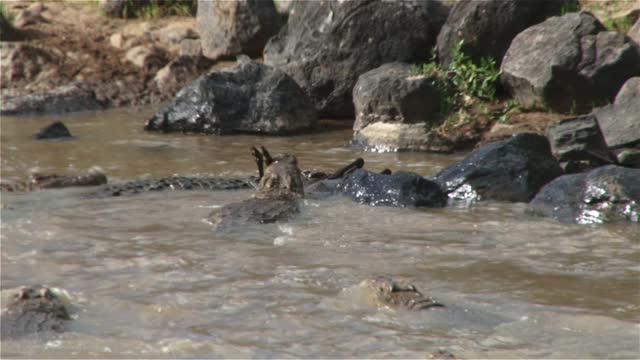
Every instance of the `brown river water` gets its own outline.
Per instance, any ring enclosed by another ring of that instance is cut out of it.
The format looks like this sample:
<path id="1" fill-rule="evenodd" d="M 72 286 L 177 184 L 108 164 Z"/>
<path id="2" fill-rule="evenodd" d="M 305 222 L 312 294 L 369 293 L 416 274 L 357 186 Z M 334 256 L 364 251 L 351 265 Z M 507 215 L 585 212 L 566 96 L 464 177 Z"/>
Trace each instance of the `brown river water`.
<path id="1" fill-rule="evenodd" d="M 93 200 L 80 196 L 89 189 L 78 188 L 1 194 L 1 285 L 3 302 L 23 284 L 44 284 L 66 290 L 75 315 L 68 332 L 43 339 L 36 337 L 2 341 L 2 358 L 424 358 L 441 348 L 463 358 L 640 358 L 640 226 L 633 224 L 601 226 L 567 225 L 524 215 L 524 204 L 483 203 L 470 208 L 416 209 L 362 206 L 342 198 L 304 201 L 301 215 L 287 224 L 248 226 L 229 233 L 215 234 L 206 219 L 212 208 L 250 197 L 251 191 L 207 192 L 164 192 Z M 145 133 L 141 126 L 154 109 L 144 108 L 49 117 L 1 118 L 1 166 L 3 182 L 27 177 L 30 170 L 64 173 L 100 165 L 113 182 L 176 174 L 247 175 L 256 173 L 248 147 L 263 144 L 274 153 L 295 153 L 302 168 L 334 169 L 361 155 L 368 169 L 410 170 L 427 176 L 464 156 L 415 153 L 366 153 L 346 147 L 352 133 L 348 127 L 330 126 L 320 133 L 290 137 L 214 136 Z M 406 280 L 449 307 L 417 313 L 372 306 L 363 299 L 356 286 L 363 280 L 379 274 Z M 62 118 L 76 138 L 70 141 L 38 142 L 30 137 L 40 128 Z"/>

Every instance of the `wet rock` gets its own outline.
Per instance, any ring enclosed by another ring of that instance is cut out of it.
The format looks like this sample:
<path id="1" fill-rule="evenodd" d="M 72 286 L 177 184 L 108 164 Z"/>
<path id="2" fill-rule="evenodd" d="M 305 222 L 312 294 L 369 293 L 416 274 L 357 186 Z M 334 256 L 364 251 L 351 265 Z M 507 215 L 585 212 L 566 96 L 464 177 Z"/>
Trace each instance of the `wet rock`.
<path id="1" fill-rule="evenodd" d="M 67 307 L 56 291 L 46 287 L 41 286 L 25 287 L 15 296 L 11 300 L 7 306 L 6 311 L 2 313 L 0 324 L 1 329 L 0 334 L 3 339 L 10 338 L 17 338 L 31 334 L 53 332 L 60 332 L 64 331 L 67 323 L 71 318 Z"/>
<path id="2" fill-rule="evenodd" d="M 640 149 L 622 148 L 623 149 L 618 149 L 615 153 L 618 164 L 623 166 L 640 168 Z"/>
<path id="3" fill-rule="evenodd" d="M 317 115 L 310 101 L 294 80 L 284 73 L 271 67 L 249 61 L 240 63 L 232 69 L 211 73 L 201 77 L 180 90 L 173 101 L 154 115 L 145 125 L 146 130 L 167 132 L 171 131 L 196 132 L 211 134 L 224 134 L 244 132 L 272 134 L 285 134 L 312 128 L 317 123 Z"/>
<path id="4" fill-rule="evenodd" d="M 70 138 L 72 137 L 67 127 L 60 121 L 57 121 L 41 129 L 35 136 L 36 139 L 53 139 Z"/>
<path id="5" fill-rule="evenodd" d="M 640 77 L 635 77 L 628 80 L 624 85 L 618 94 L 614 103 L 594 110 L 593 112 L 603 133 L 606 142 L 609 147 L 614 149 L 624 147 L 632 147 L 640 145 L 640 123 L 639 119 L 640 109 Z"/>
<path id="6" fill-rule="evenodd" d="M 214 62 L 202 56 L 181 56 L 171 61 L 156 73 L 154 80 L 159 90 L 163 93 L 176 93 L 182 86 L 186 82 L 194 81 L 196 78 L 210 69 Z"/>
<path id="7" fill-rule="evenodd" d="M 587 224 L 617 222 L 619 221 L 640 222 L 640 170 L 613 165 L 607 165 L 585 173 L 561 176 L 544 186 L 528 206 L 527 212 L 531 214 L 551 217 L 561 222 L 570 223 Z"/>
<path id="8" fill-rule="evenodd" d="M 640 19 L 638 19 L 632 27 L 627 33 L 627 36 L 639 46 L 640 46 Z"/>
<path id="9" fill-rule="evenodd" d="M 522 133 L 502 141 L 486 145 L 475 151 L 463 160 L 444 169 L 437 174 L 434 180 L 440 184 L 452 200 L 470 203 L 481 200 L 492 200 L 516 202 L 529 202 L 541 187 L 553 179 L 562 174 L 562 170 L 551 152 L 549 142 L 545 136 L 529 133 Z"/>
<path id="10" fill-rule="evenodd" d="M 392 149 L 396 151 L 409 150 L 420 150 L 426 140 L 428 130 L 440 121 L 440 93 L 432 84 L 431 78 L 424 76 L 411 76 L 411 65 L 400 63 L 390 63 L 365 73 L 359 77 L 353 91 L 353 97 L 356 113 L 356 119 L 353 127 L 354 131 L 353 143 L 367 147 Z M 365 130 L 372 124 L 384 124 L 383 136 L 379 136 L 378 132 Z"/>
<path id="11" fill-rule="evenodd" d="M 365 295 L 372 305 L 380 307 L 388 307 L 415 311 L 432 309 L 445 307 L 430 297 L 424 296 L 414 285 L 404 282 L 395 281 L 388 277 L 381 276 L 374 279 L 367 279 L 360 283 L 360 288 L 366 292 Z"/>
<path id="12" fill-rule="evenodd" d="M 168 61 L 168 58 L 166 52 L 160 48 L 148 45 L 140 45 L 132 48 L 127 51 L 125 57 L 129 62 L 146 71 L 151 71 L 162 68 Z"/>
<path id="13" fill-rule="evenodd" d="M 25 95 L 7 95 L 2 97 L 2 106 L 0 109 L 0 115 L 51 114 L 57 114 L 77 111 L 94 110 L 99 110 L 104 108 L 103 104 L 97 100 L 94 91 L 89 89 L 83 85 L 72 84 L 59 87 L 47 92 L 29 94 Z"/>
<path id="14" fill-rule="evenodd" d="M 447 66 L 453 61 L 453 50 L 460 41 L 465 41 L 462 49 L 473 61 L 479 64 L 482 57 L 491 57 L 499 66 L 511 42 L 516 35 L 527 28 L 544 20 L 552 15 L 560 15 L 561 9 L 574 0 L 491 0 L 485 1 L 464 0 L 455 2 L 437 40 L 439 62 Z"/>
<path id="15" fill-rule="evenodd" d="M 339 186 L 341 193 L 350 197 L 355 201 L 364 204 L 377 206 L 416 207 L 442 207 L 446 205 L 447 199 L 446 194 L 437 183 L 426 179 L 417 174 L 409 172 L 399 172 L 389 175 L 375 173 L 360 169 L 356 169 L 345 177 Z"/>
<path id="16" fill-rule="evenodd" d="M 321 115 L 332 117 L 352 117 L 354 113 L 352 90 L 359 76 L 386 63 L 392 62 L 421 63 L 429 59 L 429 50 L 435 42 L 435 31 L 441 16 L 440 3 L 432 1 L 384 1 L 367 0 L 363 1 L 295 1 L 287 23 L 278 34 L 270 39 L 264 50 L 264 63 L 281 69 L 294 78 L 311 98 Z"/>
<path id="17" fill-rule="evenodd" d="M 595 106 L 612 101 L 622 84 L 629 78 L 640 73 L 640 52 L 624 34 L 604 31 L 604 27 L 591 13 L 581 12 L 550 18 L 540 24 L 532 26 L 516 36 L 512 42 L 503 60 L 502 67 L 502 82 L 525 108 L 544 106 L 559 112 L 587 113 Z"/>
<path id="18" fill-rule="evenodd" d="M 199 0 L 197 13 L 198 31 L 201 36 L 203 55 L 214 60 L 233 57 L 242 54 L 246 54 L 255 58 L 261 54 L 268 39 L 277 33 L 281 25 L 280 18 L 272 1 L 249 0 L 233 1 L 219 1 Z"/>
<path id="19" fill-rule="evenodd" d="M 565 119 L 553 124 L 548 128 L 547 133 L 551 146 L 552 152 L 561 164 L 566 173 L 579 172 L 589 169 L 612 163 L 614 159 L 608 149 L 603 136 L 596 119 L 594 115 L 584 115 L 578 117 Z"/>

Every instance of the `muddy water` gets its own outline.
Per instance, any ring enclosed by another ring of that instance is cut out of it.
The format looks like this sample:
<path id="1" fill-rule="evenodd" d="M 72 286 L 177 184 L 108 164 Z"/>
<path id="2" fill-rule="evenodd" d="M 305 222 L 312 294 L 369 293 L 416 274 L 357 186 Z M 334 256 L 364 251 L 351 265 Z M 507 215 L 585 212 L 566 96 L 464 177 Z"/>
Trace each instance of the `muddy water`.
<path id="1" fill-rule="evenodd" d="M 230 233 L 216 234 L 205 220 L 212 208 L 248 197 L 251 192 L 171 192 L 105 199 L 85 199 L 82 188 L 2 195 L 1 272 L 3 301 L 21 285 L 42 283 L 67 290 L 75 315 L 69 332 L 51 337 L 3 341 L 1 356 L 27 358 L 174 358 L 178 357 L 291 358 L 345 357 L 354 358 L 424 358 L 441 348 L 464 358 L 640 358 L 640 228 L 636 225 L 598 226 L 572 226 L 523 215 L 524 205 L 488 203 L 468 209 L 419 210 L 360 206 L 344 199 L 306 200 L 300 217 L 284 225 L 249 226 Z M 330 126 L 319 134 L 282 138 L 247 136 L 219 137 L 147 134 L 140 127 L 151 111 L 127 109 L 67 116 L 63 118 L 76 138 L 68 142 L 35 142 L 29 136 L 56 118 L 2 118 L 1 123 L 1 168 L 3 181 L 25 177 L 29 171 L 70 172 L 100 165 L 113 181 L 176 174 L 212 174 L 245 175 L 255 172 L 247 147 L 262 143 L 275 152 L 295 152 L 303 168 L 333 169 L 361 155 L 370 169 L 410 170 L 428 176 L 460 157 L 423 154 L 365 154 L 344 147 L 350 136 L 349 128 Z M 355 285 L 375 275 L 387 275 L 408 280 L 449 307 L 444 310 L 411 313 L 370 306 Z"/>

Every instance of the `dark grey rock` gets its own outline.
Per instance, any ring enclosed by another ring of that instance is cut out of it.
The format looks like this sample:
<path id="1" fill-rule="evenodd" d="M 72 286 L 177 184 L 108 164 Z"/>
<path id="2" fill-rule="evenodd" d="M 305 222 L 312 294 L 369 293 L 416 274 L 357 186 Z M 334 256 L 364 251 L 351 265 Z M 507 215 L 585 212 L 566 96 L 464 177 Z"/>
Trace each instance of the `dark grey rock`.
<path id="1" fill-rule="evenodd" d="M 617 95 L 615 103 L 594 110 L 593 112 L 603 133 L 606 142 L 609 147 L 614 149 L 625 147 L 632 147 L 640 145 L 640 77 L 635 77 L 628 80 Z"/>
<path id="2" fill-rule="evenodd" d="M 596 119 L 594 115 L 584 115 L 573 118 L 565 119 L 551 125 L 547 130 L 547 136 L 550 142 L 553 154 L 563 166 L 566 173 L 576 172 L 580 172 L 584 170 L 612 163 L 614 159 L 608 149 L 603 136 Z M 579 171 L 571 171 L 574 169 Z"/>
<path id="3" fill-rule="evenodd" d="M 523 31 L 514 38 L 503 60 L 502 67 L 502 80 L 505 85 L 524 107 L 545 106 L 555 111 L 562 112 L 587 113 L 595 106 L 611 102 L 624 82 L 629 78 L 640 74 L 640 51 L 624 34 L 605 32 L 604 26 L 589 12 L 572 13 L 559 17 L 552 17 Z"/>
<path id="4" fill-rule="evenodd" d="M 280 68 L 292 76 L 309 95 L 321 115 L 333 117 L 353 117 L 352 91 L 358 77 L 368 71 L 390 62 L 420 63 L 428 60 L 430 48 L 435 44 L 434 30 L 442 17 L 441 3 L 433 1 L 396 1 L 359 0 L 355 1 L 295 1 L 287 23 L 277 35 L 270 39 L 264 50 L 264 63 Z"/>
<path id="5" fill-rule="evenodd" d="M 434 180 L 439 183 L 454 201 L 474 202 L 480 200 L 492 200 L 516 202 L 528 202 L 538 191 L 545 184 L 562 174 L 562 170 L 551 152 L 549 143 L 546 137 L 530 133 L 521 133 L 502 141 L 486 145 L 475 151 L 463 160 L 444 169 L 437 174 Z"/>
<path id="6" fill-rule="evenodd" d="M 197 13 L 198 31 L 201 37 L 203 55 L 214 60 L 233 57 L 242 54 L 246 54 L 255 58 L 261 54 L 268 39 L 277 33 L 281 25 L 280 18 L 272 1 L 253 0 L 231 1 L 221 1 L 199 0 Z"/>
<path id="7" fill-rule="evenodd" d="M 67 127 L 61 121 L 57 121 L 41 129 L 35 136 L 36 139 L 55 139 L 70 138 L 72 137 Z"/>
<path id="8" fill-rule="evenodd" d="M 441 98 L 440 93 L 432 84 L 432 79 L 424 75 L 412 76 L 412 69 L 411 65 L 400 63 L 389 63 L 360 75 L 353 91 L 353 97 L 356 113 L 356 119 L 353 127 L 354 131 L 354 144 L 370 147 L 385 147 L 392 148 L 396 151 L 405 150 L 417 150 L 426 139 L 426 132 L 440 121 L 440 106 Z M 366 130 L 369 125 L 384 123 L 384 129 L 380 135 Z M 398 132 L 403 132 L 403 136 L 392 136 Z M 416 129 L 413 132 L 407 129 Z"/>
<path id="9" fill-rule="evenodd" d="M 359 203 L 376 206 L 419 207 L 442 207 L 446 205 L 447 199 L 446 195 L 437 183 L 426 179 L 417 174 L 409 172 L 399 172 L 389 175 L 370 172 L 362 169 L 357 169 L 344 178 L 339 187 L 341 193 L 350 197 L 355 201 Z"/>
<path id="10" fill-rule="evenodd" d="M 587 224 L 617 222 L 619 221 L 640 222 L 640 170 L 612 165 L 607 165 L 585 173 L 561 176 L 544 186 L 528 206 L 527 212 L 531 214 L 551 217 L 561 222 L 570 223 Z"/>
<path id="11" fill-rule="evenodd" d="M 9 338 L 17 338 L 33 334 L 40 333 L 61 332 L 65 330 L 67 324 L 71 319 L 68 309 L 62 300 L 55 292 L 48 288 L 39 286 L 24 288 L 15 296 L 9 301 L 6 311 L 3 311 L 0 321 L 0 335 L 2 339 Z"/>
<path id="12" fill-rule="evenodd" d="M 94 91 L 85 87 L 71 84 L 59 87 L 47 92 L 36 93 L 25 95 L 2 95 L 2 105 L 0 109 L 0 115 L 52 114 L 58 114 L 77 111 L 98 110 L 103 109 L 104 105 L 96 99 Z"/>
<path id="13" fill-rule="evenodd" d="M 439 62 L 447 66 L 453 61 L 453 50 L 460 40 L 465 41 L 462 49 L 474 62 L 479 63 L 482 57 L 491 57 L 499 66 L 511 42 L 516 35 L 530 26 L 538 23 L 553 15 L 560 15 L 562 7 L 575 0 L 487 0 L 483 1 L 471 0 L 456 1 L 437 39 Z"/>
<path id="14" fill-rule="evenodd" d="M 145 125 L 145 130 L 166 132 L 175 131 L 214 134 L 247 133 L 283 134 L 297 132 L 311 128 L 317 123 L 317 115 L 310 101 L 294 80 L 283 72 L 266 65 L 250 62 L 241 62 L 232 69 L 212 73 L 202 76 L 179 91 L 173 101 L 155 114 Z"/>
<path id="15" fill-rule="evenodd" d="M 619 165 L 630 167 L 640 168 L 640 149 L 624 148 L 619 149 L 615 152 L 617 161 Z"/>

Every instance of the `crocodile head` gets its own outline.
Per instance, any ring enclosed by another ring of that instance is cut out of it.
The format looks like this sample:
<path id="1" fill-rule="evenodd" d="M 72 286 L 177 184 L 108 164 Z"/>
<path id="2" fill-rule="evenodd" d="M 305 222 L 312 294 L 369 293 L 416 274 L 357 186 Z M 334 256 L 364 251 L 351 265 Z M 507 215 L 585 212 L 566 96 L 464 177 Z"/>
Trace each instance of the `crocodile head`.
<path id="1" fill-rule="evenodd" d="M 381 276 L 374 279 L 369 279 L 362 282 L 360 286 L 367 290 L 370 299 L 378 306 L 386 306 L 394 308 L 401 308 L 409 310 L 423 310 L 435 307 L 445 307 L 429 297 L 425 297 L 422 293 L 418 291 L 414 285 L 401 282 L 397 282 L 387 277 Z"/>

